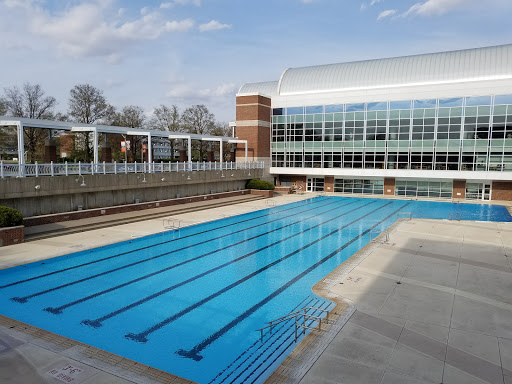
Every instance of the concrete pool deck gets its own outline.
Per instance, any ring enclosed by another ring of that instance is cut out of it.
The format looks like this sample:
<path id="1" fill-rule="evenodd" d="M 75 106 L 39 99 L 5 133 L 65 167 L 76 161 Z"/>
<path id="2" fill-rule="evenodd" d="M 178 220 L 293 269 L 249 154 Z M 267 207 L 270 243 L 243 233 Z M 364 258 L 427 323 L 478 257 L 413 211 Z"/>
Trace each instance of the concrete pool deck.
<path id="1" fill-rule="evenodd" d="M 390 384 L 457 384 L 512 384 L 512 223 L 492 223 L 413 219 L 395 225 L 388 242 L 376 242 L 346 262 L 321 282 L 323 296 L 337 302 L 346 303 L 347 322 L 340 325 L 334 335 L 322 335 L 330 331 L 313 331 L 272 374 L 265 383 L 329 384 L 333 383 Z M 315 355 L 316 361 L 304 359 L 309 355 Z"/>
<path id="2" fill-rule="evenodd" d="M 413 219 L 394 225 L 389 243 L 374 242 L 334 271 L 318 285 L 329 298 L 340 303 L 331 325 L 322 332 L 313 331 L 268 379 L 267 383 L 410 383 L 414 384 L 431 383 L 512 383 L 512 266 L 512 223 L 455 222 Z M 47 373 L 70 365 L 82 370 L 72 383 L 98 384 L 107 383 L 192 383 L 187 380 L 0 316 L 0 383 L 62 383 Z M 0 269 L 125 240 L 162 231 L 162 218 L 108 228 L 68 235 L 0 248 Z M 175 216 L 188 225 L 267 208 L 266 199 Z M 279 205 L 313 197 L 312 194 L 279 196 L 270 200 Z"/>

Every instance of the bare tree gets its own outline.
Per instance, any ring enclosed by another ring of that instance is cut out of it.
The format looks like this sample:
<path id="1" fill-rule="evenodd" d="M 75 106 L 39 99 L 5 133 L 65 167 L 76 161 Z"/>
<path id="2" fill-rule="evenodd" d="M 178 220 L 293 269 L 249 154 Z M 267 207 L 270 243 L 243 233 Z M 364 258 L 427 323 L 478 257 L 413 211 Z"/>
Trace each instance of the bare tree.
<path id="1" fill-rule="evenodd" d="M 53 110 L 57 103 L 55 98 L 50 96 L 45 96 L 45 93 L 39 84 L 32 85 L 26 82 L 21 90 L 16 86 L 4 89 L 4 103 L 7 108 L 7 114 L 14 117 L 19 117 L 37 119 L 52 119 L 55 117 Z M 48 134 L 48 131 L 38 128 L 24 128 L 25 144 L 28 151 L 29 160 L 33 161 L 37 149 L 44 141 Z"/>
<path id="2" fill-rule="evenodd" d="M 146 123 L 146 117 L 143 108 L 136 106 L 132 105 L 130 106 L 126 106 L 122 109 L 120 113 L 116 114 L 114 124 L 112 125 L 127 127 L 135 129 L 141 129 L 145 127 Z M 142 150 L 143 136 L 131 136 L 131 151 L 135 159 L 142 157 Z"/>
<path id="3" fill-rule="evenodd" d="M 154 109 L 154 115 L 148 124 L 151 129 L 173 132 L 178 132 L 181 130 L 180 121 L 180 115 L 178 107 L 176 105 L 172 105 L 169 107 L 162 105 Z M 174 159 L 174 140 L 169 140 L 170 148 L 170 157 Z"/>
<path id="4" fill-rule="evenodd" d="M 5 100 L 2 98 L 0 98 L 0 116 L 6 115 L 8 110 Z"/>
<path id="5" fill-rule="evenodd" d="M 209 112 L 206 106 L 202 105 L 194 105 L 186 109 L 183 114 L 181 119 L 183 127 L 187 132 L 197 134 L 210 134 L 215 127 L 215 119 L 213 114 Z M 195 144 L 195 145 L 199 153 L 199 162 L 204 160 L 203 156 L 206 151 L 207 144 L 201 141 Z"/>
<path id="6" fill-rule="evenodd" d="M 229 137 L 231 136 L 231 129 L 229 126 L 229 124 L 225 123 L 216 122 L 214 126 L 214 127 L 210 133 L 211 135 Z M 224 158 L 220 160 L 222 161 L 226 161 L 230 152 L 232 144 L 226 143 L 224 142 L 222 143 L 223 147 L 223 156 Z"/>
<path id="7" fill-rule="evenodd" d="M 102 91 L 89 84 L 77 84 L 70 90 L 69 107 L 69 114 L 76 122 L 88 124 L 93 124 L 106 117 L 112 108 L 107 102 Z M 81 133 L 85 155 L 85 160 L 89 162 L 92 155 L 93 149 L 90 142 L 90 131 Z"/>

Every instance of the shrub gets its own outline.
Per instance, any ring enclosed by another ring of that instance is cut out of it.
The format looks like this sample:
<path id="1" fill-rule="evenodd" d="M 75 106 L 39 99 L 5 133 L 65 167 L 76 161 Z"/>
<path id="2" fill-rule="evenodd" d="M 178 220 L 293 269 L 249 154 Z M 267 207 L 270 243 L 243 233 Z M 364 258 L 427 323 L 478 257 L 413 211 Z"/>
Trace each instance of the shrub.
<path id="1" fill-rule="evenodd" d="M 247 183 L 246 188 L 249 189 L 268 190 L 273 190 L 276 188 L 275 187 L 272 183 L 258 179 L 252 179 Z"/>
<path id="2" fill-rule="evenodd" d="M 0 227 L 9 227 L 18 226 L 23 224 L 23 218 L 21 214 L 18 210 L 12 208 L 1 206 L 0 207 Z"/>

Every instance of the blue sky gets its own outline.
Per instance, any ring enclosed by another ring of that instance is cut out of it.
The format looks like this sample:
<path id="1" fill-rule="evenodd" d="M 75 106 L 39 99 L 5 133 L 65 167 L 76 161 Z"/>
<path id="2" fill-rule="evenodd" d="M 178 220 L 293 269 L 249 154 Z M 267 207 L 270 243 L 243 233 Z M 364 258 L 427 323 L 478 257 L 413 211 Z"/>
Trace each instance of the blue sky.
<path id="1" fill-rule="evenodd" d="M 234 120 L 236 91 L 243 83 L 276 80 L 286 68 L 512 43 L 512 33 L 509 24 L 512 14 L 512 0 L 257 0 L 163 0 L 159 1 L 111 0 L 0 0 L 0 44 L 3 54 L 0 64 L 0 89 L 29 82 L 41 84 L 48 94 L 57 98 L 59 111 L 66 111 L 70 88 L 79 83 L 89 83 L 103 90 L 109 102 L 118 108 L 133 104 L 142 106 L 150 117 L 154 106 L 176 104 L 182 109 L 193 104 L 205 104 L 220 122 Z"/>

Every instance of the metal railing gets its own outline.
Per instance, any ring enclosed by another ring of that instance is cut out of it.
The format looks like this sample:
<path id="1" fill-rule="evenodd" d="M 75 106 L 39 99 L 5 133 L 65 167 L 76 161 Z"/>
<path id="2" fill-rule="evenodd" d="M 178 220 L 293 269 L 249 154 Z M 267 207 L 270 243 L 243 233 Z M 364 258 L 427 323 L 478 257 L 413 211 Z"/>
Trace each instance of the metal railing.
<path id="1" fill-rule="evenodd" d="M 455 220 L 457 221 L 461 221 L 462 219 L 462 214 L 459 212 L 451 212 L 449 215 L 449 220 L 451 221 Z"/>
<path id="2" fill-rule="evenodd" d="M 181 221 L 177 219 L 173 218 L 164 218 L 163 221 L 163 226 L 165 229 L 172 230 L 179 230 L 181 227 Z"/>
<path id="3" fill-rule="evenodd" d="M 275 207 L 276 205 L 275 201 L 267 199 L 265 201 L 266 206 L 270 208 Z"/>
<path id="4" fill-rule="evenodd" d="M 369 238 L 370 242 L 374 241 L 380 234 L 384 234 L 384 238 L 386 243 L 389 242 L 390 236 L 388 232 L 387 231 L 377 230 L 372 230 L 369 235 Z M 377 235 L 375 238 L 374 235 Z"/>
<path id="5" fill-rule="evenodd" d="M 397 214 L 397 218 L 399 218 L 397 219 L 404 218 L 403 216 L 408 216 L 408 219 L 411 220 L 412 220 L 413 217 L 412 212 L 400 212 Z"/>
<path id="6" fill-rule="evenodd" d="M 84 163 L 80 162 L 76 163 L 58 163 L 40 164 L 36 162 L 35 164 L 22 164 L 24 165 L 5 163 L 0 160 L 0 178 L 11 177 L 65 176 L 72 175 L 116 174 L 139 173 L 180 172 L 203 171 L 221 171 L 240 170 L 263 169 L 265 163 L 261 161 L 253 162 L 189 162 L 175 163 L 171 162 L 149 163 L 144 162 L 142 163 L 104 163 Z"/>
<path id="7" fill-rule="evenodd" d="M 318 331 L 321 330 L 322 320 L 321 316 L 316 316 L 307 314 L 307 310 L 311 310 L 325 312 L 326 314 L 324 322 L 328 322 L 328 317 L 329 311 L 324 309 L 313 307 L 306 307 L 299 310 L 290 313 L 286 315 L 268 322 L 269 325 L 266 326 L 257 330 L 260 332 L 260 341 L 263 341 L 263 334 L 266 329 L 269 329 L 270 335 L 274 326 L 283 322 L 295 318 L 295 342 L 297 342 L 298 336 L 298 329 L 302 328 L 302 332 L 304 335 L 307 329 L 313 330 L 317 329 L 312 327 L 306 326 L 306 320 L 312 320 L 318 322 Z"/>

